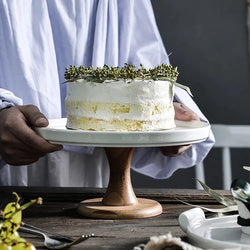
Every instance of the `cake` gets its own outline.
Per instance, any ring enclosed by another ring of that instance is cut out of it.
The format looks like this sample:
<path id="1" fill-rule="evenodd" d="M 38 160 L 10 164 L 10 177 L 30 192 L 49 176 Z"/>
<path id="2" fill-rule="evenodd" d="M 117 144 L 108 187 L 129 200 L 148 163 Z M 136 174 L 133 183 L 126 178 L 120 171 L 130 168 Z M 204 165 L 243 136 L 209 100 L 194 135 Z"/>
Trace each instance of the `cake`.
<path id="1" fill-rule="evenodd" d="M 141 68 L 137 70 L 133 65 L 126 64 L 123 68 L 105 66 L 97 69 L 73 66 L 66 68 L 65 77 L 67 84 L 67 94 L 65 100 L 65 107 L 67 118 L 67 122 L 66 127 L 70 129 L 77 129 L 103 131 L 146 131 L 170 129 L 175 127 L 174 116 L 175 116 L 173 104 L 174 89 L 173 78 L 176 78 L 178 74 L 176 69 L 169 65 L 162 65 L 157 68 L 150 70 L 146 70 L 141 64 Z M 159 78 L 159 70 L 164 75 Z M 154 76 L 158 73 L 158 77 Z"/>

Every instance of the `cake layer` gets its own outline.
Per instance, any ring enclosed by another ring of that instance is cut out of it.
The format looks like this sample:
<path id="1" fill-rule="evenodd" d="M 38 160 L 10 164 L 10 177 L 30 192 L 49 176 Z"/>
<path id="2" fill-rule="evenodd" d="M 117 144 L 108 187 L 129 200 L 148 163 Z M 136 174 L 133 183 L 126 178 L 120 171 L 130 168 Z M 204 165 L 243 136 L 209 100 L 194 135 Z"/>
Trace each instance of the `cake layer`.
<path id="1" fill-rule="evenodd" d="M 105 120 L 85 117 L 77 118 L 69 116 L 67 120 L 67 124 L 66 127 L 69 128 L 88 130 L 105 131 L 148 131 L 165 129 L 169 129 L 175 127 L 175 125 L 174 120 L 160 120 L 156 121 L 144 120 L 143 121 L 137 120 Z"/>
<path id="2" fill-rule="evenodd" d="M 118 130 L 122 131 L 131 130 L 156 130 L 167 129 L 175 127 L 174 120 L 173 95 L 174 91 L 174 85 L 167 81 L 140 80 L 130 81 L 107 81 L 100 83 L 83 80 L 79 80 L 67 83 L 67 96 L 65 100 L 65 106 L 67 117 L 67 128 L 90 130 Z"/>
<path id="3" fill-rule="evenodd" d="M 106 103 L 83 101 L 75 101 L 65 100 L 65 106 L 68 113 L 73 117 L 80 118 L 84 115 L 86 117 L 91 118 L 93 117 L 97 119 L 102 119 L 106 120 L 113 119 L 119 117 L 120 120 L 128 119 L 137 120 L 165 120 L 172 119 L 174 113 L 173 105 L 170 103 L 166 104 L 151 102 L 144 104 L 132 104 L 110 103 Z"/>

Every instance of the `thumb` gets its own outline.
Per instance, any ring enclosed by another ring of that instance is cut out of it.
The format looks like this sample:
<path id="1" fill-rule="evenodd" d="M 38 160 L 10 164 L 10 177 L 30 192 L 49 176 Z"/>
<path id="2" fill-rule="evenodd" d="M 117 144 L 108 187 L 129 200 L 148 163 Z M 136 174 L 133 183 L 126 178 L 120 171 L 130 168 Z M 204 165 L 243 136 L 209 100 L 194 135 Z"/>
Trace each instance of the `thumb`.
<path id="1" fill-rule="evenodd" d="M 195 120 L 199 120 L 199 119 L 198 115 L 191 110 L 187 107 L 182 104 L 174 102 L 176 103 L 174 103 L 175 115 L 175 119 L 177 120 L 188 121 Z"/>
<path id="2" fill-rule="evenodd" d="M 27 122 L 30 126 L 39 127 L 44 127 L 48 126 L 49 123 L 47 119 L 40 111 L 37 106 L 31 105 L 26 105 L 24 106 L 19 106 L 19 109 L 23 114 L 27 120 Z"/>

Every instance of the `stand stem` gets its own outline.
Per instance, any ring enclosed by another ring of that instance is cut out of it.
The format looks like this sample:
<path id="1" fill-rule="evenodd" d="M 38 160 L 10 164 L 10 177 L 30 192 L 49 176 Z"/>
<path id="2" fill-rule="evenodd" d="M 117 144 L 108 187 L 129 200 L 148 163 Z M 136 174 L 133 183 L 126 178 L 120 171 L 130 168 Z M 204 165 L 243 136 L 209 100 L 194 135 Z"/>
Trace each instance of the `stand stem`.
<path id="1" fill-rule="evenodd" d="M 135 148 L 105 148 L 105 149 L 109 163 L 110 169 L 110 177 L 108 187 L 106 192 L 102 201 L 103 204 L 109 206 L 127 206 L 139 203 L 138 202 L 133 189 L 131 182 L 130 171 L 131 163 L 133 155 Z"/>

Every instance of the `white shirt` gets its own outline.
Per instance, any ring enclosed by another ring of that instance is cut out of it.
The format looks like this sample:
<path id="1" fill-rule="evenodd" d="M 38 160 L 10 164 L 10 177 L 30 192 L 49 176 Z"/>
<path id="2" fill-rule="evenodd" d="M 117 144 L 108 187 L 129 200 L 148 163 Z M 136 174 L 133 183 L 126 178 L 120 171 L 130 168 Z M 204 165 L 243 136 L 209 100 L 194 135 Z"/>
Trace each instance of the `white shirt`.
<path id="1" fill-rule="evenodd" d="M 156 24 L 151 2 L 147 0 L 52 0 L 0 0 L 0 107 L 10 103 L 10 105 L 31 104 L 36 105 L 47 118 L 58 118 L 65 117 L 64 100 L 66 93 L 65 85 L 61 84 L 64 80 L 65 67 L 70 65 L 101 66 L 105 64 L 116 66 L 123 66 L 125 62 L 136 65 L 142 64 L 149 69 L 163 63 L 168 64 L 169 59 L 164 47 Z M 28 166 L 12 167 L 1 160 L 0 171 L 0 185 L 69 186 L 81 186 L 102 187 L 107 185 L 109 173 L 107 160 L 103 148 L 89 148 L 85 147 L 74 149 L 67 147 L 67 150 L 52 153 L 42 158 L 37 162 Z M 158 148 L 140 148 L 136 149 L 131 166 L 134 170 L 155 178 L 168 178 L 178 169 L 192 166 L 203 160 L 213 145 L 214 139 L 212 133 L 207 141 L 195 144 L 181 156 L 171 158 L 162 155 Z M 189 95 L 184 90 L 176 88 L 175 99 L 189 107 L 200 116 L 201 120 L 207 120 Z"/>

